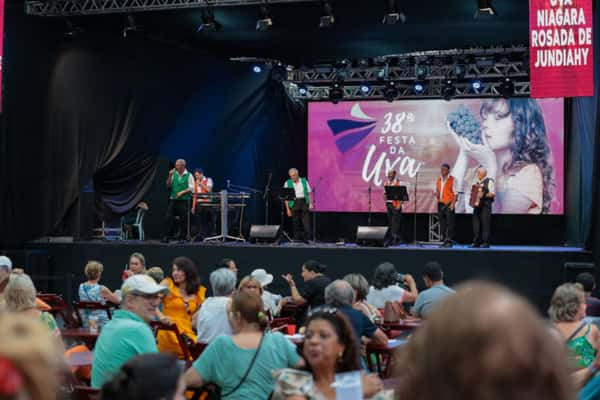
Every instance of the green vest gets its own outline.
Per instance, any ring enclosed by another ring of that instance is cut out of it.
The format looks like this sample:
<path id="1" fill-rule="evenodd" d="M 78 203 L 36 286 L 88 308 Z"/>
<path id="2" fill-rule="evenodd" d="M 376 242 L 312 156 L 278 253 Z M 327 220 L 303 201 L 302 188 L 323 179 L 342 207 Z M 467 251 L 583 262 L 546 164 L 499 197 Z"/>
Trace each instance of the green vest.
<path id="1" fill-rule="evenodd" d="M 188 181 L 190 175 L 187 171 L 180 177 L 176 170 L 172 177 L 172 183 L 170 195 L 170 199 L 177 199 L 177 193 L 184 190 L 189 189 Z M 184 195 L 178 198 L 183 200 L 192 198 L 189 192 Z"/>
<path id="2" fill-rule="evenodd" d="M 310 206 L 310 200 L 307 181 L 305 178 L 299 178 L 301 183 L 302 183 L 304 195 L 304 199 L 305 199 L 307 205 Z M 293 180 L 289 179 L 286 182 L 286 187 L 289 188 L 294 188 Z M 293 208 L 293 207 L 295 203 L 294 201 L 288 201 L 289 208 Z"/>

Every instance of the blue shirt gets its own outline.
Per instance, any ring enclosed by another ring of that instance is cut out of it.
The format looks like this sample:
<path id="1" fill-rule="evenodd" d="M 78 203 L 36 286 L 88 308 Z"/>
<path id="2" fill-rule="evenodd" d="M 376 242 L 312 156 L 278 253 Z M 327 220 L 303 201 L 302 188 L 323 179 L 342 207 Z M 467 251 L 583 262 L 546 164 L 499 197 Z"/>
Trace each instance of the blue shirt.
<path id="1" fill-rule="evenodd" d="M 447 286 L 442 284 L 443 285 L 437 285 L 419 293 L 412 309 L 412 314 L 417 317 L 426 318 L 432 310 L 436 304 L 442 300 L 447 296 L 455 292 L 454 290 Z"/>

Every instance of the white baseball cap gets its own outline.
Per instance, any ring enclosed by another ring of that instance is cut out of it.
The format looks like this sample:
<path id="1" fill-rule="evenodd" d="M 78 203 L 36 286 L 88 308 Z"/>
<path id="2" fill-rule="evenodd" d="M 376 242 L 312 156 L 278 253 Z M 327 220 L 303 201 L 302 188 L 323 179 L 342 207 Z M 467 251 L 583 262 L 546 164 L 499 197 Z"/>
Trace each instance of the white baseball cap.
<path id="1" fill-rule="evenodd" d="M 157 284 L 152 278 L 147 275 L 143 274 L 138 274 L 130 277 L 124 281 L 121 288 L 121 293 L 123 297 L 127 294 L 149 294 L 149 295 L 167 292 L 170 290 L 167 287 Z"/>
<path id="2" fill-rule="evenodd" d="M 258 280 L 260 283 L 262 287 L 264 287 L 270 284 L 273 280 L 273 276 L 272 274 L 268 274 L 265 269 L 254 269 L 256 270 L 252 271 L 251 276 Z"/>
<path id="3" fill-rule="evenodd" d="M 0 266 L 3 266 L 8 268 L 9 272 L 12 271 L 12 262 L 10 258 L 6 256 L 0 256 Z"/>

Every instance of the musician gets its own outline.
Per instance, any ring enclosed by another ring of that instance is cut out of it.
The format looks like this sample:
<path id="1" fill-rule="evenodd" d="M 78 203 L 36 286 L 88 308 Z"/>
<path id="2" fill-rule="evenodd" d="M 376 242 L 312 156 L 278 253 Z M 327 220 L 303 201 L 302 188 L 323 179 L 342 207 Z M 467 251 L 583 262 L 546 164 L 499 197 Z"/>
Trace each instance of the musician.
<path id="1" fill-rule="evenodd" d="M 388 221 L 388 237 L 386 241 L 386 245 L 393 245 L 402 242 L 401 237 L 402 209 L 402 201 L 389 199 L 388 200 L 384 190 L 384 197 L 386 205 Z M 387 179 L 384 186 L 402 186 L 401 182 L 396 177 L 398 173 L 394 170 L 389 170 L 387 174 Z"/>
<path id="2" fill-rule="evenodd" d="M 169 189 L 169 201 L 167 211 L 166 220 L 165 235 L 162 241 L 166 243 L 173 234 L 174 221 L 177 216 L 180 219 L 178 240 L 182 241 L 185 239 L 188 233 L 188 213 L 191 194 L 194 188 L 194 177 L 186 168 L 186 161 L 182 159 L 178 159 L 175 164 L 175 168 L 170 170 L 166 181 L 166 184 Z"/>
<path id="3" fill-rule="evenodd" d="M 445 163 L 441 167 L 441 175 L 437 179 L 435 185 L 435 190 L 438 207 L 438 216 L 441 234 L 442 247 L 452 247 L 453 245 L 455 218 L 455 211 L 456 197 L 454 185 L 455 178 L 449 174 L 450 170 L 449 164 Z"/>
<path id="4" fill-rule="evenodd" d="M 477 170 L 476 179 L 473 181 L 472 194 L 475 189 L 475 199 L 473 203 L 473 227 L 474 239 L 471 247 L 476 247 L 489 248 L 489 239 L 491 224 L 492 206 L 495 196 L 495 188 L 493 179 L 487 177 L 487 170 L 481 166 Z"/>
<path id="5" fill-rule="evenodd" d="M 198 234 L 202 238 L 215 233 L 214 225 L 215 223 L 214 212 L 208 205 L 212 202 L 208 194 L 212 192 L 213 186 L 213 182 L 212 178 L 205 176 L 202 168 L 196 168 L 194 171 L 194 176 L 195 180 L 193 192 L 191 212 L 197 217 L 198 223 Z"/>
<path id="6" fill-rule="evenodd" d="M 301 241 L 308 242 L 310 235 L 310 216 L 309 211 L 313 209 L 312 190 L 306 178 L 300 177 L 297 168 L 291 168 L 288 173 L 290 178 L 285 182 L 284 187 L 295 189 L 295 200 L 285 202 L 285 205 L 288 217 L 292 217 L 294 230 L 294 239 Z"/>

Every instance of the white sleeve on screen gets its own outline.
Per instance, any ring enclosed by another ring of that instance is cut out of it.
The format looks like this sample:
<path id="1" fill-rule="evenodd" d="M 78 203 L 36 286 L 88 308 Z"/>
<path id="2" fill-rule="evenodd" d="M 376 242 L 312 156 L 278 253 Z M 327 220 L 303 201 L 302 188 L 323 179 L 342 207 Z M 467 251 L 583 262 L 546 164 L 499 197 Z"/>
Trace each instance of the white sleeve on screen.
<path id="1" fill-rule="evenodd" d="M 311 193 L 312 191 L 312 189 L 310 184 L 307 179 L 306 181 L 308 193 Z"/>
<path id="2" fill-rule="evenodd" d="M 536 164 L 531 164 L 524 167 L 516 174 L 508 178 L 506 189 L 503 200 L 502 209 L 504 213 L 527 213 L 536 214 L 541 213 L 543 202 L 543 178 L 540 169 Z"/>

